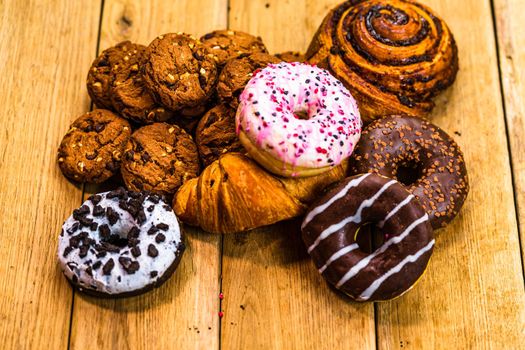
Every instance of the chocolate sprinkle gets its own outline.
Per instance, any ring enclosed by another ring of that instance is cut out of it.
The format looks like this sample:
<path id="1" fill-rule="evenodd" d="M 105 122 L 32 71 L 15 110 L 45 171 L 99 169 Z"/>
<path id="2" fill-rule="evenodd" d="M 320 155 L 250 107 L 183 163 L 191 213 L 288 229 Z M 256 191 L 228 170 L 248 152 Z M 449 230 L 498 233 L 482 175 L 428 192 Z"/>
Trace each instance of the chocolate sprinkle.
<path id="1" fill-rule="evenodd" d="M 112 258 L 110 258 L 103 267 L 103 274 L 106 275 L 110 275 L 113 268 L 115 264 Z"/>
<path id="2" fill-rule="evenodd" d="M 152 244 L 151 243 L 148 247 L 148 256 L 152 257 L 154 258 L 158 256 L 158 251 L 156 247 Z"/>

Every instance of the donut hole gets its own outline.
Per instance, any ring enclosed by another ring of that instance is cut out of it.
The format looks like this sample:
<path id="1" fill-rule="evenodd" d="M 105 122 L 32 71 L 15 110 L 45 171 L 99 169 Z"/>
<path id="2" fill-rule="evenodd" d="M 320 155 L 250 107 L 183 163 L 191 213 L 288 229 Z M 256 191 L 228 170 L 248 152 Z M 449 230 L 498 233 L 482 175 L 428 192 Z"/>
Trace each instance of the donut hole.
<path id="1" fill-rule="evenodd" d="M 416 162 L 412 161 L 399 165 L 397 170 L 396 179 L 401 183 L 406 186 L 410 186 L 414 184 L 422 175 L 422 165 Z"/>
<path id="2" fill-rule="evenodd" d="M 127 246 L 129 242 L 127 238 L 122 237 L 116 234 L 112 234 L 109 238 L 105 240 L 108 243 L 115 246 L 120 247 L 118 248 L 123 248 Z"/>
<path id="3" fill-rule="evenodd" d="M 308 114 L 308 110 L 304 109 L 298 109 L 293 111 L 294 115 L 297 119 L 303 120 L 307 120 L 310 119 L 309 112 Z"/>
<path id="4" fill-rule="evenodd" d="M 355 234 L 354 238 L 359 247 L 361 251 L 370 254 L 380 247 L 384 242 L 384 235 L 378 227 L 373 223 L 365 223 L 359 227 Z"/>

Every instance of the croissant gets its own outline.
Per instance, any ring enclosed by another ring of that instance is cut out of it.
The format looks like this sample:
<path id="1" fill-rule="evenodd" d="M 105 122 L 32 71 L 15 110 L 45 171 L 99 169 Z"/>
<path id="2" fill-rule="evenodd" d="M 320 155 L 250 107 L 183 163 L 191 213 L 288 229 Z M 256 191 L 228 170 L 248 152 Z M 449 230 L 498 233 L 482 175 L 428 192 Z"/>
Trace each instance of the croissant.
<path id="1" fill-rule="evenodd" d="M 350 91 L 358 102 L 363 120 L 366 123 L 385 115 L 402 114 L 421 117 L 426 115 L 435 107 L 431 99 L 454 82 L 458 69 L 458 60 L 457 47 L 453 36 L 445 22 L 435 15 L 428 7 L 411 0 L 351 0 L 343 3 L 331 10 L 319 28 L 312 41 L 306 54 L 308 62 L 330 70 Z"/>
<path id="2" fill-rule="evenodd" d="M 344 178 L 347 170 L 347 163 L 338 166 L 327 172 L 317 176 L 304 178 L 282 178 L 269 174 L 248 157 L 238 153 L 227 153 L 214 162 L 201 173 L 200 177 L 189 180 L 179 189 L 174 198 L 173 206 L 176 213 L 181 220 L 187 224 L 194 226 L 199 226 L 206 231 L 214 233 L 234 233 L 268 225 L 302 215 L 306 210 L 308 206 L 327 185 Z"/>

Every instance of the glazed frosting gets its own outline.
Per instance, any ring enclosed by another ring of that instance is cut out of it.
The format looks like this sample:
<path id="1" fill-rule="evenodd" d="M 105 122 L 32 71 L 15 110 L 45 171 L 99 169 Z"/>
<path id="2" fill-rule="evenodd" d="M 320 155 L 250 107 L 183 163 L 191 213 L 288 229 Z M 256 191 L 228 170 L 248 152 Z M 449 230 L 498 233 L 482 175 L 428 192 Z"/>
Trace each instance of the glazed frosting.
<path id="1" fill-rule="evenodd" d="M 80 288 L 111 295 L 136 292 L 157 282 L 169 269 L 183 251 L 183 247 L 180 226 L 172 209 L 156 195 L 145 195 L 141 204 L 142 219 L 137 219 L 127 210 L 122 208 L 122 198 L 114 197 L 108 199 L 108 194 L 114 191 L 97 194 L 98 202 L 89 199 L 66 220 L 59 238 L 58 251 L 59 264 L 67 278 Z M 108 226 L 111 235 L 116 235 L 125 242 L 120 245 L 109 244 L 102 237 L 101 228 Z M 138 256 L 126 242 L 129 233 L 134 227 L 136 231 L 137 246 L 140 252 Z M 90 247 L 82 252 L 81 246 L 86 244 Z M 115 220 L 109 220 L 108 208 Z M 87 233 L 87 239 L 82 236 L 82 232 Z M 95 214 L 97 210 L 103 214 Z"/>
<path id="2" fill-rule="evenodd" d="M 318 168 L 337 165 L 350 156 L 360 136 L 362 124 L 359 112 L 355 100 L 344 86 L 326 70 L 305 63 L 284 63 L 272 64 L 260 71 L 256 71 L 241 95 L 236 117 L 237 133 L 243 132 L 259 148 L 269 153 L 275 158 L 295 167 Z"/>

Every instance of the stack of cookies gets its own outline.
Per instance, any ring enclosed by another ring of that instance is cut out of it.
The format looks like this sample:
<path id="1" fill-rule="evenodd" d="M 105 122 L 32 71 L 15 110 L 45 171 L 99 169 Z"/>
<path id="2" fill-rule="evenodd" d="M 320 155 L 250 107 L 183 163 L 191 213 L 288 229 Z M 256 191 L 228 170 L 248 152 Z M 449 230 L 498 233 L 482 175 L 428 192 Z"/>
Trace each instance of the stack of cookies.
<path id="1" fill-rule="evenodd" d="M 226 152 L 243 152 L 242 148 L 235 134 L 235 111 L 238 105 L 238 97 L 255 70 L 263 68 L 270 63 L 276 63 L 286 60 L 301 60 L 301 54 L 288 52 L 274 56 L 270 55 L 260 37 L 237 31 L 219 30 L 207 34 L 199 39 L 185 33 L 171 33 L 158 36 L 147 46 L 126 41 L 104 50 L 94 61 L 87 75 L 87 90 L 97 109 L 83 115 L 74 121 L 60 144 L 57 160 L 64 175 L 77 182 L 100 183 L 120 173 L 126 185 L 131 190 L 140 191 L 145 190 L 172 196 L 185 181 L 198 176 L 201 168 L 210 164 Z"/>

